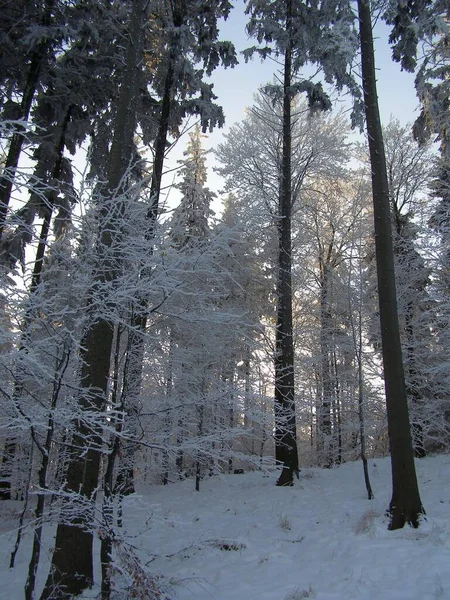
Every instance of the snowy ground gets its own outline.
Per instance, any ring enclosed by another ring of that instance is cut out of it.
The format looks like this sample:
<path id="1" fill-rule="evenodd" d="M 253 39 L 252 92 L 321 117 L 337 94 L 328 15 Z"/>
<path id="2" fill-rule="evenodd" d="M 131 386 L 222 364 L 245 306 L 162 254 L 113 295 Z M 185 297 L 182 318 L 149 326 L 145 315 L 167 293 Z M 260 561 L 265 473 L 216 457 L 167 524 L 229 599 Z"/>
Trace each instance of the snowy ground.
<path id="1" fill-rule="evenodd" d="M 195 492 L 192 480 L 164 487 L 154 487 L 140 490 L 141 495 L 129 498 L 126 507 L 126 529 L 130 534 L 127 540 L 154 572 L 161 574 L 168 585 L 168 596 L 176 600 L 299 600 L 306 597 L 324 600 L 407 600 L 450 599 L 450 455 L 416 461 L 422 500 L 429 515 L 417 530 L 409 528 L 393 532 L 388 531 L 384 511 L 390 499 L 390 467 L 388 459 L 370 461 L 370 474 L 376 499 L 369 502 L 366 498 L 361 463 L 352 463 L 330 470 L 309 469 L 303 471 L 294 488 L 277 488 L 274 484 L 277 474 L 250 473 L 203 479 L 200 493 Z M 7 520 L 2 521 L 0 599 L 16 600 L 23 598 L 23 583 L 31 545 L 27 537 L 18 556 L 18 564 L 14 571 L 8 571 L 9 554 L 13 543 Z M 98 588 L 88 595 L 96 597 Z"/>

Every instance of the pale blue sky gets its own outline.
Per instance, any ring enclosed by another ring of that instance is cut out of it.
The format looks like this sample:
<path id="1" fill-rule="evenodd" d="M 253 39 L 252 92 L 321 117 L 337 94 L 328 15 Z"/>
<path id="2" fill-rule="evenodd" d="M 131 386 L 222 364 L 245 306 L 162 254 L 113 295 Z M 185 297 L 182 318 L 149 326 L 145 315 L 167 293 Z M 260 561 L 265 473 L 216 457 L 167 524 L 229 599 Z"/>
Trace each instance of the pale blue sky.
<path id="1" fill-rule="evenodd" d="M 414 119 L 414 111 L 418 104 L 414 89 L 414 75 L 402 71 L 398 63 L 394 63 L 391 58 L 391 50 L 387 40 L 389 31 L 386 25 L 379 20 L 375 29 L 376 45 L 376 61 L 378 72 L 379 103 L 383 121 L 389 120 L 390 114 L 396 116 L 403 124 Z M 239 58 L 240 64 L 233 69 L 217 69 L 211 78 L 219 101 L 224 107 L 227 119 L 226 127 L 239 120 L 243 117 L 245 107 L 252 104 L 253 95 L 259 86 L 271 80 L 277 66 L 270 59 L 262 62 L 258 57 L 246 64 L 241 54 Z M 255 41 L 247 37 L 245 26 L 248 19 L 244 12 L 244 4 L 242 0 L 237 0 L 228 20 L 221 23 L 221 38 L 230 40 L 234 43 L 238 53 L 248 46 L 254 45 Z"/>
<path id="2" fill-rule="evenodd" d="M 244 118 L 246 107 L 252 106 L 254 94 L 260 86 L 271 81 L 278 67 L 270 58 L 263 62 L 258 57 L 246 63 L 240 52 L 244 49 L 255 44 L 254 40 L 248 38 L 245 29 L 248 18 L 244 13 L 244 0 L 236 0 L 227 21 L 222 21 L 220 25 L 222 40 L 229 40 L 233 42 L 238 53 L 239 65 L 232 69 L 217 68 L 210 80 L 214 85 L 214 91 L 218 97 L 217 101 L 224 109 L 226 120 L 225 126 L 214 131 L 205 141 L 205 147 L 214 148 L 224 140 L 223 136 L 228 130 L 230 126 Z M 385 24 L 380 21 L 375 28 L 376 44 L 376 64 L 378 72 L 378 90 L 380 110 L 383 123 L 387 123 L 391 115 L 396 118 L 403 124 L 413 121 L 417 115 L 418 102 L 414 91 L 414 75 L 401 70 L 399 64 L 392 61 L 388 38 L 389 31 Z M 224 183 L 212 170 L 214 160 L 211 155 L 208 159 L 209 173 L 208 184 L 211 189 L 218 192 Z M 171 152 L 167 165 L 174 166 L 182 156 L 184 143 L 182 139 Z M 170 204 L 176 203 L 177 191 L 172 190 Z M 345 106 L 345 98 L 336 103 L 336 110 Z M 166 186 L 173 181 L 173 174 L 166 178 Z"/>
<path id="3" fill-rule="evenodd" d="M 258 57 L 246 64 L 241 54 L 239 58 L 240 64 L 233 69 L 217 69 L 210 80 L 214 83 L 214 89 L 218 98 L 217 102 L 224 107 L 226 118 L 225 128 L 215 130 L 206 143 L 213 148 L 223 140 L 223 135 L 233 123 L 241 120 L 245 114 L 245 108 L 253 104 L 253 95 L 261 85 L 271 81 L 277 65 L 269 59 L 262 63 Z M 375 28 L 376 44 L 376 62 L 378 73 L 378 92 L 382 122 L 387 123 L 392 115 L 403 124 L 413 121 L 417 115 L 418 102 L 414 91 L 414 75 L 402 71 L 398 63 L 394 63 L 391 58 L 391 50 L 388 43 L 388 28 L 380 21 Z M 249 46 L 254 45 L 254 40 L 248 38 L 244 28 L 248 18 L 244 15 L 244 2 L 240 0 L 235 2 L 235 8 L 231 11 L 229 19 L 221 24 L 221 39 L 232 40 L 238 52 Z M 214 189 L 221 183 L 212 178 L 209 185 Z"/>

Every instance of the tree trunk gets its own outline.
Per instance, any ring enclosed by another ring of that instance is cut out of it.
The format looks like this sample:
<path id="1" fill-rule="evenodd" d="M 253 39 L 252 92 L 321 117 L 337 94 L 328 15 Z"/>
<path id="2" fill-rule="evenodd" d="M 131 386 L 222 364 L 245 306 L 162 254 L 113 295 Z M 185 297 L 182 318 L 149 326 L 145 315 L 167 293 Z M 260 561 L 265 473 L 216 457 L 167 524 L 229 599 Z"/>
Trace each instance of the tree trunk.
<path id="1" fill-rule="evenodd" d="M 389 436 L 391 455 L 392 481 L 393 489 L 390 505 L 390 529 L 402 528 L 407 522 L 417 528 L 419 522 L 419 516 L 425 513 L 420 498 L 415 469 L 400 340 L 396 295 L 389 192 L 384 149 L 378 104 L 370 5 L 368 0 L 358 0 L 363 84 L 367 130 L 371 162 L 378 288 L 384 373 Z"/>
<path id="2" fill-rule="evenodd" d="M 349 297 L 349 306 L 350 324 L 355 354 L 357 363 L 358 379 L 358 416 L 360 443 L 360 454 L 363 465 L 363 470 L 366 489 L 369 501 L 374 498 L 370 480 L 366 450 L 365 420 L 364 415 L 364 378 L 362 357 L 363 347 L 362 317 L 361 310 L 361 305 L 363 294 L 363 289 L 362 266 L 361 261 L 359 261 L 359 277 L 360 285 L 359 296 L 360 300 L 358 317 L 358 333 L 356 330 L 351 303 L 350 294 Z M 358 434 L 354 433 L 352 443 L 352 448 L 356 448 L 358 438 Z M 349 279 L 348 286 L 349 292 L 351 287 L 351 272 L 349 272 Z M 352 261 L 351 257 L 350 266 Z"/>
<path id="3" fill-rule="evenodd" d="M 275 356 L 275 431 L 276 459 L 282 466 L 282 472 L 277 482 L 278 486 L 293 485 L 293 475 L 299 471 L 296 432 L 294 381 L 294 359 L 292 305 L 292 282 L 291 267 L 292 263 L 291 218 L 292 201 L 291 184 L 291 103 L 292 99 L 291 82 L 292 60 L 292 44 L 290 41 L 285 51 L 283 93 L 283 143 L 281 180 L 279 204 L 278 227 L 279 244 L 278 253 L 278 276 L 277 293 L 278 299 Z M 292 0 L 287 1 L 286 31 L 290 34 L 292 27 Z"/>
<path id="4" fill-rule="evenodd" d="M 198 493 L 200 490 L 200 485 L 202 470 L 201 456 L 199 456 L 199 451 L 197 457 L 195 464 L 195 489 Z M 198 436 L 200 439 L 203 434 L 204 418 L 204 405 L 202 404 L 197 408 L 198 418 Z"/>
<path id="5" fill-rule="evenodd" d="M 364 403 L 363 374 L 361 357 L 362 345 L 360 345 L 357 352 L 358 374 L 358 415 L 359 421 L 360 443 L 360 454 L 363 465 L 363 471 L 367 494 L 370 501 L 374 496 L 371 486 L 366 453 L 365 423 L 364 416 Z M 360 344 L 362 344 L 362 340 L 360 338 Z"/>
<path id="6" fill-rule="evenodd" d="M 119 390 L 119 370 L 122 330 L 119 325 L 116 329 L 115 335 L 111 399 L 109 404 L 116 413 L 115 431 L 109 444 L 103 485 L 104 493 L 102 509 L 102 528 L 100 550 L 100 559 L 102 576 L 101 585 L 101 600 L 109 600 L 111 593 L 111 583 L 112 571 L 111 567 L 114 536 L 114 501 L 117 494 L 113 484 L 113 477 L 116 461 L 121 449 L 121 439 L 120 434 L 123 428 L 123 421 L 124 409 Z M 118 512 L 121 511 L 121 495 L 118 493 L 119 508 Z"/>
<path id="7" fill-rule="evenodd" d="M 322 397 L 320 405 L 318 435 L 319 433 L 318 448 L 321 453 L 321 464 L 325 467 L 330 468 L 333 462 L 332 451 L 332 432 L 331 413 L 333 393 L 333 387 L 332 372 L 330 360 L 331 355 L 329 342 L 332 328 L 330 316 L 329 302 L 329 286 L 330 268 L 325 261 L 321 258 L 320 328 L 321 370 L 322 383 L 321 387 L 322 393 Z"/>
<path id="8" fill-rule="evenodd" d="M 424 458 L 426 454 L 424 439 L 423 422 L 424 402 L 417 385 L 418 373 L 416 354 L 414 323 L 414 303 L 409 301 L 405 316 L 406 351 L 407 355 L 407 376 L 406 387 L 407 397 L 410 399 L 413 416 L 411 424 L 414 454 L 416 458 Z"/>
<path id="9" fill-rule="evenodd" d="M 0 471 L 0 500 L 11 500 L 12 480 L 14 459 L 16 455 L 16 438 L 8 438 L 5 440 Z"/>
<path id="10" fill-rule="evenodd" d="M 97 489 L 101 454 L 102 432 L 98 424 L 80 418 L 76 420 L 71 454 L 68 461 L 67 482 L 67 492 L 79 495 L 75 503 L 76 513 L 72 513 L 70 505 L 63 507 L 56 535 L 55 548 L 50 572 L 40 600 L 67 599 L 79 594 L 93 584 L 93 548 L 92 509 Z M 117 276 L 120 266 L 120 253 L 116 251 L 121 238 L 121 220 L 124 208 L 123 194 L 126 190 L 126 175 L 133 153 L 133 142 L 136 120 L 137 102 L 139 94 L 142 47 L 143 38 L 144 0 L 135 0 L 131 13 L 125 67 L 119 94 L 111 152 L 104 209 L 100 217 L 100 238 L 97 250 L 99 262 L 91 292 L 92 302 L 102 302 L 106 311 L 111 308 L 108 304 L 108 297 L 94 299 L 105 284 L 107 289 Z M 110 364 L 114 333 L 114 326 L 108 318 L 98 317 L 85 333 L 82 340 L 80 358 L 82 362 L 80 410 L 100 413 L 104 410 L 110 372 Z"/>
<path id="11" fill-rule="evenodd" d="M 9 147 L 8 152 L 2 175 L 0 177 L 0 241 L 2 237 L 13 185 L 16 170 L 18 165 L 24 139 L 23 132 L 19 131 L 12 136 Z M 47 52 L 50 45 L 50 41 L 46 40 L 41 42 L 33 53 L 31 58 L 26 82 L 22 97 L 18 118 L 25 122 L 28 119 L 34 97 L 37 87 L 42 68 L 42 62 Z M 55 0 L 46 0 L 41 26 L 48 27 L 51 22 Z"/>
<path id="12" fill-rule="evenodd" d="M 337 464 L 341 464 L 343 459 L 342 454 L 343 449 L 342 434 L 342 424 L 341 401 L 340 385 L 338 364 L 336 350 L 336 345 L 334 342 L 333 349 L 333 363 L 334 385 L 334 412 L 335 416 L 334 421 L 334 425 L 335 437 L 337 437 L 337 456 L 336 458 Z"/>
<path id="13" fill-rule="evenodd" d="M 38 474 L 39 491 L 37 499 L 37 505 L 35 511 L 35 526 L 33 538 L 32 552 L 29 564 L 28 574 L 25 586 L 25 600 L 33 600 L 34 596 L 36 577 L 40 559 L 44 512 L 45 507 L 48 471 L 50 466 L 50 454 L 53 441 L 54 427 L 54 414 L 59 398 L 63 377 L 68 366 L 71 352 L 69 348 L 64 344 L 61 357 L 57 364 L 55 370 L 55 375 L 48 419 L 46 437 L 43 447 L 38 441 L 33 429 L 32 436 L 41 454 L 41 462 Z"/>

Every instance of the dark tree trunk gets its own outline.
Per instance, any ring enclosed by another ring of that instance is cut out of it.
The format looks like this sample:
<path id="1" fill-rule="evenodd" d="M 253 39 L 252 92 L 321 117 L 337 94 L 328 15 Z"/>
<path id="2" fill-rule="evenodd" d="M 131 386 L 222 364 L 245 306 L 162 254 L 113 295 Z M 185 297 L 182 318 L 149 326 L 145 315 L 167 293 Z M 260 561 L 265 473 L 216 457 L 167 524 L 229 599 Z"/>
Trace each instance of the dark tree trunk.
<path id="1" fill-rule="evenodd" d="M 202 470 L 202 464 L 199 455 L 196 460 L 195 467 L 195 489 L 198 493 L 200 490 L 200 485 Z M 200 439 L 203 434 L 204 418 L 204 405 L 202 404 L 197 408 L 198 416 L 198 436 Z"/>
<path id="2" fill-rule="evenodd" d="M 116 329 L 114 353 L 113 382 L 111 396 L 111 407 L 116 410 L 118 415 L 115 427 L 115 432 L 109 445 L 109 451 L 107 457 L 104 478 L 104 493 L 102 509 L 102 527 L 100 551 L 100 559 L 102 576 L 101 587 L 101 600 L 108 600 L 110 599 L 112 584 L 111 586 L 112 572 L 111 567 L 114 536 L 114 502 L 116 497 L 119 502 L 119 510 L 121 515 L 121 493 L 117 494 L 113 484 L 113 477 L 115 466 L 121 447 L 121 439 L 120 435 L 123 428 L 123 416 L 124 408 L 120 397 L 119 386 L 119 373 L 120 351 L 122 329 L 118 326 Z"/>
<path id="3" fill-rule="evenodd" d="M 360 454 L 363 465 L 363 470 L 366 489 L 369 500 L 373 499 L 374 495 L 371 486 L 366 453 L 365 419 L 364 418 L 364 386 L 362 362 L 362 331 L 361 324 L 360 322 L 359 331 L 359 344 L 356 352 L 357 356 L 358 374 L 358 412 L 360 441 Z M 354 339 L 356 343 L 356 333 L 354 330 Z"/>
<path id="4" fill-rule="evenodd" d="M 100 557 L 102 575 L 101 588 L 101 600 L 109 600 L 111 593 L 111 564 L 114 535 L 113 527 L 114 507 L 113 476 L 115 463 L 120 449 L 120 436 L 115 434 L 113 438 L 111 447 L 108 455 L 104 479 L 104 496 L 102 512 L 103 520 L 103 530 L 101 538 Z"/>
<path id="5" fill-rule="evenodd" d="M 283 100 L 283 140 L 282 163 L 278 223 L 279 246 L 278 251 L 278 276 L 277 293 L 278 299 L 275 356 L 275 431 L 276 459 L 282 466 L 282 471 L 277 482 L 278 486 L 293 485 L 293 476 L 299 471 L 296 432 L 294 385 L 294 359 L 292 305 L 292 277 L 291 273 L 292 257 L 291 228 L 292 197 L 291 188 L 291 108 L 292 96 L 291 83 L 292 61 L 291 41 L 285 50 L 284 65 Z M 287 0 L 286 30 L 290 36 L 292 25 L 292 0 Z"/>
<path id="6" fill-rule="evenodd" d="M 424 512 L 419 493 L 415 469 L 400 340 L 396 295 L 389 192 L 384 149 L 378 104 L 370 5 L 368 0 L 358 0 L 363 84 L 367 130 L 372 170 L 372 184 L 374 212 L 377 272 L 382 345 L 388 425 L 391 458 L 393 491 L 390 506 L 390 529 L 402 528 L 407 522 L 417 528 L 419 522 L 419 518 Z"/>
<path id="7" fill-rule="evenodd" d="M 362 322 L 361 307 L 359 313 L 358 336 L 356 330 L 350 300 L 349 301 L 349 309 L 351 327 L 355 352 L 357 362 L 358 376 L 358 416 L 360 444 L 360 454 L 363 465 L 363 471 L 367 494 L 369 500 L 374 498 L 370 480 L 366 450 L 365 420 L 364 415 L 364 379 L 362 357 L 363 341 Z M 360 284 L 360 297 L 362 300 L 363 290 L 362 266 L 360 261 L 360 268 L 359 276 Z M 352 440 L 352 447 L 356 448 L 359 434 L 355 433 Z"/>
<path id="8" fill-rule="evenodd" d="M 41 281 L 41 276 L 50 228 L 51 220 L 57 199 L 57 190 L 52 190 L 46 195 L 45 206 L 45 214 L 41 228 L 32 277 L 30 289 L 30 294 L 34 293 Z M 66 111 L 64 117 L 61 122 L 57 127 L 55 145 L 55 161 L 52 169 L 51 176 L 51 180 L 59 180 L 63 166 L 64 152 L 67 130 L 71 117 L 73 106 L 69 106 Z M 47 182 L 50 186 L 52 182 Z"/>
<path id="9" fill-rule="evenodd" d="M 334 343 L 333 352 L 333 362 L 334 384 L 334 411 L 335 417 L 334 419 L 335 437 L 337 437 L 337 456 L 336 458 L 337 464 L 341 464 L 343 459 L 342 456 L 343 447 L 342 432 L 342 425 L 341 402 L 340 386 L 338 364 L 336 350 L 336 346 Z"/>
<path id="10" fill-rule="evenodd" d="M 426 455 L 424 436 L 422 415 L 424 402 L 417 386 L 418 373 L 415 342 L 414 327 L 414 306 L 412 302 L 408 304 L 405 319 L 406 349 L 407 355 L 407 377 L 406 388 L 407 396 L 410 400 L 413 412 L 413 416 L 411 424 L 414 453 L 416 458 L 424 458 Z"/>
<path id="11" fill-rule="evenodd" d="M 13 185 L 15 174 L 19 161 L 24 139 L 23 132 L 18 131 L 12 135 L 3 172 L 0 178 L 0 241 L 2 237 Z M 34 97 L 42 69 L 42 63 L 48 51 L 50 44 L 48 40 L 40 43 L 31 57 L 28 74 L 23 93 L 18 118 L 24 121 L 28 119 Z M 50 26 L 55 0 L 46 0 L 44 12 L 42 19 L 42 27 Z"/>
<path id="12" fill-rule="evenodd" d="M 182 445 L 184 436 L 183 432 L 184 424 L 182 419 L 178 419 L 177 428 L 176 446 L 177 446 L 176 458 L 175 462 L 177 474 L 179 479 L 183 479 L 183 473 L 184 453 L 180 446 Z"/>
<path id="13" fill-rule="evenodd" d="M 169 350 L 167 370 L 166 381 L 166 413 L 164 417 L 164 429 L 167 442 L 169 442 L 174 424 L 170 407 L 173 391 L 173 365 L 174 343 L 172 329 L 168 331 L 169 338 Z M 169 482 L 170 455 L 168 449 L 163 449 L 163 459 L 162 464 L 163 468 L 162 481 L 163 485 L 167 485 Z"/>
<path id="14" fill-rule="evenodd" d="M 0 500 L 10 500 L 11 498 L 12 480 L 14 460 L 16 455 L 16 440 L 8 437 L 5 441 L 2 458 L 0 473 Z"/>
<path id="15" fill-rule="evenodd" d="M 231 440 L 229 444 L 229 451 L 230 453 L 228 461 L 228 472 L 231 474 L 233 471 L 233 438 L 231 438 Z M 230 406 L 229 413 L 229 426 L 231 430 L 234 428 L 235 415 L 234 414 L 234 408 Z M 230 392 L 232 395 L 232 392 L 230 388 Z"/>
<path id="16" fill-rule="evenodd" d="M 99 424 L 80 418 L 75 421 L 75 432 L 72 442 L 72 450 L 68 461 L 67 478 L 67 491 L 74 494 L 77 499 L 62 508 L 61 519 L 58 525 L 51 569 L 40 600 L 68 599 L 79 594 L 93 584 L 93 550 L 92 507 L 95 499 L 98 482 L 102 441 L 102 433 Z M 94 299 L 104 285 L 114 282 L 120 268 L 120 253 L 116 251 L 121 238 L 121 219 L 124 209 L 122 194 L 126 191 L 126 173 L 133 155 L 133 141 L 136 121 L 137 101 L 139 94 L 144 11 L 145 0 L 135 0 L 130 18 L 126 65 L 119 94 L 111 152 L 104 209 L 100 219 L 100 238 L 97 250 L 98 265 L 91 294 L 94 303 L 99 302 L 100 298 Z M 110 365 L 114 334 L 114 327 L 108 318 L 97 317 L 82 338 L 80 358 L 82 362 L 81 377 L 82 396 L 79 400 L 79 410 L 99 413 L 104 410 L 110 372 Z M 111 308 L 106 296 L 103 301 L 105 311 Z"/>

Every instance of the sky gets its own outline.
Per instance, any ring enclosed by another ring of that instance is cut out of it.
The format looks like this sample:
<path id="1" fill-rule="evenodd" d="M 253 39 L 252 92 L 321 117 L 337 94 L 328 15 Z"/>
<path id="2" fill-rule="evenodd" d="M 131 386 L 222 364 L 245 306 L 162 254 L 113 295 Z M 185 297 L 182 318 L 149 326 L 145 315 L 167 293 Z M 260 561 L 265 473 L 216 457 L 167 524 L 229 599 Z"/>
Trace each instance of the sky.
<path id="1" fill-rule="evenodd" d="M 414 75 L 402 71 L 398 63 L 394 63 L 391 58 L 391 50 L 388 43 L 389 28 L 379 20 L 376 26 L 375 32 L 376 44 L 376 63 L 378 71 L 378 82 L 380 109 L 383 121 L 389 120 L 390 114 L 394 114 L 403 124 L 413 119 L 413 114 L 418 104 L 414 89 Z M 270 59 L 262 63 L 258 57 L 246 64 L 241 54 L 239 58 L 239 65 L 233 69 L 217 69 L 211 77 L 218 100 L 224 107 L 227 120 L 225 130 L 230 124 L 243 118 L 245 107 L 252 104 L 253 95 L 258 87 L 271 80 L 276 67 Z M 244 4 L 243 0 L 237 0 L 234 8 L 226 21 L 222 21 L 220 26 L 221 38 L 230 40 L 234 43 L 238 54 L 246 48 L 255 44 L 255 40 L 248 37 L 245 31 L 245 26 L 248 18 L 244 13 Z M 219 137 L 223 134 L 218 131 L 211 139 Z"/>
<path id="2" fill-rule="evenodd" d="M 254 95 L 260 86 L 271 81 L 278 67 L 270 58 L 263 62 L 257 57 L 245 64 L 241 51 L 255 44 L 255 41 L 248 37 L 245 31 L 245 26 L 248 19 L 244 12 L 244 0 L 236 0 L 228 20 L 220 22 L 220 39 L 233 41 L 238 54 L 239 64 L 232 69 L 217 68 L 209 81 L 214 84 L 214 90 L 218 98 L 216 102 L 223 106 L 226 119 L 225 126 L 214 131 L 205 141 L 205 148 L 214 148 L 223 141 L 230 126 L 244 118 L 246 108 L 252 105 Z M 414 120 L 418 114 L 418 103 L 414 88 L 414 75 L 401 70 L 399 64 L 392 61 L 388 40 L 389 30 L 384 23 L 378 22 L 375 29 L 376 47 L 376 63 L 378 74 L 378 91 L 381 116 L 383 123 L 387 123 L 392 115 L 404 125 Z M 214 160 L 211 155 L 208 160 L 209 171 L 208 186 L 217 193 L 223 187 L 223 182 L 213 171 Z M 182 150 L 185 143 L 180 143 L 169 163 L 182 157 Z M 336 105 L 336 111 L 345 106 L 345 100 L 341 98 Z"/>

